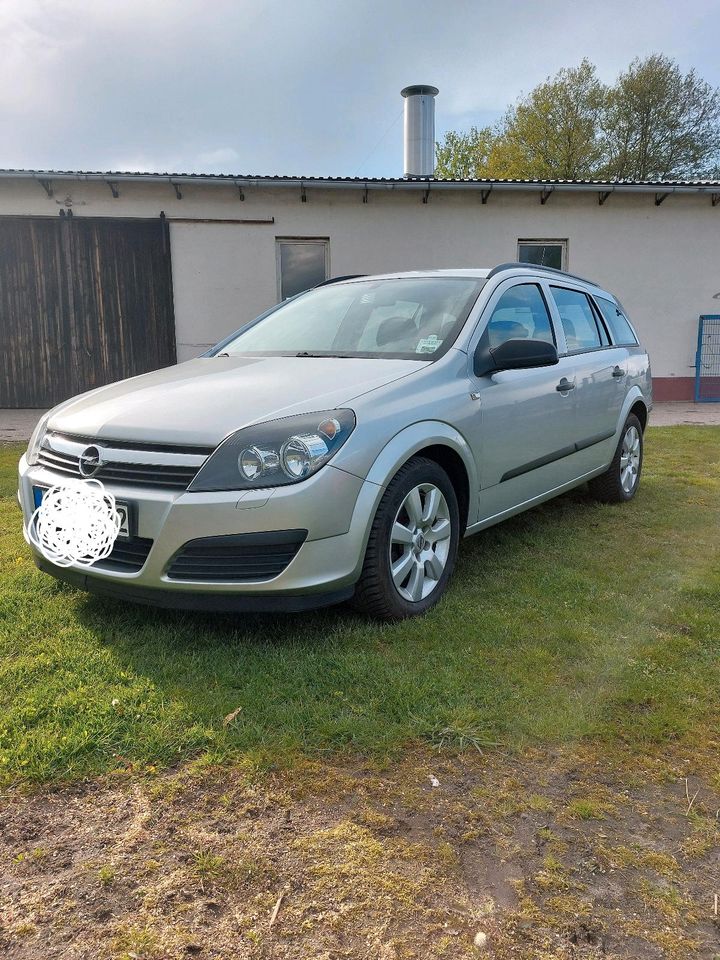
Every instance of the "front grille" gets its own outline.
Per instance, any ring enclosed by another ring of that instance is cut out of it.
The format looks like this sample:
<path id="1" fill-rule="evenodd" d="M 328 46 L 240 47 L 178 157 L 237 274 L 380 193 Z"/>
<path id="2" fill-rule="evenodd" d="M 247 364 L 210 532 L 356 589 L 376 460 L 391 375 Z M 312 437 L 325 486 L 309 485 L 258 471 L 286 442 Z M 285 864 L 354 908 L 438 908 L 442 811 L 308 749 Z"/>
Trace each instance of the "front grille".
<path id="1" fill-rule="evenodd" d="M 117 539 L 109 556 L 102 560 L 96 562 L 91 566 L 99 569 L 123 572 L 136 572 L 141 569 L 146 561 L 153 543 L 152 539 L 135 537 L 128 540 Z"/>
<path id="2" fill-rule="evenodd" d="M 167 570 L 168 579 L 192 581 L 236 582 L 269 580 L 283 572 L 298 552 L 307 535 L 307 530 L 288 530 L 263 533 L 254 533 L 203 538 L 187 542 L 172 558 Z"/>
<path id="3" fill-rule="evenodd" d="M 89 445 L 99 446 L 104 462 L 92 478 L 106 482 L 113 482 L 125 485 L 181 490 L 187 489 L 211 450 L 207 448 L 196 448 L 159 446 L 153 449 L 149 444 L 138 444 L 134 446 L 126 442 L 100 441 L 54 434 L 49 434 L 39 452 L 38 463 L 45 468 L 64 477 L 83 478 L 79 469 L 79 459 L 82 452 Z M 140 462 L 133 462 L 133 449 Z M 149 462 L 155 457 L 159 462 Z"/>

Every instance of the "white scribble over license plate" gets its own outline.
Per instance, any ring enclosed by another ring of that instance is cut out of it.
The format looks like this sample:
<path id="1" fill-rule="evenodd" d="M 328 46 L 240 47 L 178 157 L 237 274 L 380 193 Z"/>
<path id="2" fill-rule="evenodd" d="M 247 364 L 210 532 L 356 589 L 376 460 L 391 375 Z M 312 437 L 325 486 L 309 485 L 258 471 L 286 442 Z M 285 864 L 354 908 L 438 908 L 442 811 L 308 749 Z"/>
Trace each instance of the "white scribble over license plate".
<path id="1" fill-rule="evenodd" d="M 120 517 L 120 525 L 118 537 L 124 539 L 130 539 L 132 535 L 130 527 L 130 509 L 128 504 L 116 502 L 115 508 Z M 47 488 L 35 485 L 33 488 L 33 499 L 35 508 L 39 507 Z"/>

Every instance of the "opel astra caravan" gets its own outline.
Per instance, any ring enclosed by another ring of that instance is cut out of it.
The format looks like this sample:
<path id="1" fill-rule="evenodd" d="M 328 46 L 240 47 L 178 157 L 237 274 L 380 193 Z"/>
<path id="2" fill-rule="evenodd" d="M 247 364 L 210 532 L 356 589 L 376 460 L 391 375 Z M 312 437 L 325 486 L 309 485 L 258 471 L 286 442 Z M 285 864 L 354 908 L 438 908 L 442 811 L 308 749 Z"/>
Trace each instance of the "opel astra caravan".
<path id="1" fill-rule="evenodd" d="M 42 418 L 19 465 L 19 499 L 27 525 L 45 490 L 73 478 L 98 478 L 115 498 L 123 523 L 111 554 L 89 567 L 58 567 L 35 551 L 36 564 L 46 572 L 95 593 L 174 608 L 295 611 L 349 600 L 371 615 L 391 620 L 425 612 L 443 595 L 454 567 L 460 539 L 582 484 L 603 501 L 622 503 L 636 496 L 642 468 L 643 435 L 651 405 L 650 363 L 619 300 L 596 284 L 559 271 L 522 264 L 504 264 L 491 269 L 456 269 L 351 278 L 328 282 L 277 306 L 197 359 L 93 390 L 59 405 Z"/>

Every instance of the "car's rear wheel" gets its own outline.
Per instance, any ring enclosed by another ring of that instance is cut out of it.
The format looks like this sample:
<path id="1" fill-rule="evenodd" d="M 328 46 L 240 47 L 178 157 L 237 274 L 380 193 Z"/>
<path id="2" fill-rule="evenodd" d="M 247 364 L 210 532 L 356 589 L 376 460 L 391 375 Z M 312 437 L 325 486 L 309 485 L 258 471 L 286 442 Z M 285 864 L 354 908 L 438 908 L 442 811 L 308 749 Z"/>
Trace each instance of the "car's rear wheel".
<path id="1" fill-rule="evenodd" d="M 415 457 L 404 465 L 389 484 L 381 501 L 372 525 L 362 572 L 353 601 L 355 607 L 379 619 L 396 620 L 424 613 L 441 598 L 454 567 L 458 549 L 460 526 L 458 502 L 453 486 L 444 470 L 435 462 L 423 457 Z"/>
<path id="2" fill-rule="evenodd" d="M 634 414 L 630 414 L 626 421 L 613 459 L 607 471 L 589 482 L 589 488 L 592 495 L 602 502 L 610 503 L 627 502 L 635 496 L 639 485 L 643 460 L 643 434 L 641 422 Z"/>

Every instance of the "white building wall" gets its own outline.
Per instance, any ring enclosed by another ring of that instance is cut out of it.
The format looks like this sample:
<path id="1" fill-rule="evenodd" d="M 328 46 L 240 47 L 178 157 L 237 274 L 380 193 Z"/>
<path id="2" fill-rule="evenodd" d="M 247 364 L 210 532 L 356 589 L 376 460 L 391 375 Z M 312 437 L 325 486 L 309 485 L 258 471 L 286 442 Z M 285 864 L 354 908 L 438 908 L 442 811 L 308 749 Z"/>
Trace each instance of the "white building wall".
<path id="1" fill-rule="evenodd" d="M 370 190 L 367 204 L 362 202 L 363 189 L 306 188 L 307 202 L 302 202 L 299 187 L 246 187 L 244 202 L 233 185 L 181 185 L 183 199 L 177 199 L 170 184 L 120 183 L 120 198 L 114 199 L 106 185 L 89 182 L 56 183 L 54 198 L 48 198 L 38 183 L 0 180 L 0 215 L 57 215 L 60 208 L 72 209 L 74 216 L 155 217 L 163 210 L 170 221 L 178 358 L 194 356 L 277 301 L 276 237 L 329 237 L 331 274 L 368 273 L 417 268 L 485 266 L 516 259 L 518 238 L 567 239 L 569 270 L 601 282 L 622 300 L 650 352 L 656 378 L 692 377 L 698 314 L 720 312 L 720 302 L 713 297 L 720 291 L 720 206 L 713 209 L 708 195 L 672 195 L 656 207 L 653 194 L 614 194 L 600 207 L 597 192 L 556 192 L 541 206 L 538 191 L 493 192 L 484 206 L 478 190 L 431 191 L 428 204 L 422 203 L 422 191 Z M 274 220 L 243 224 L 240 220 Z"/>

